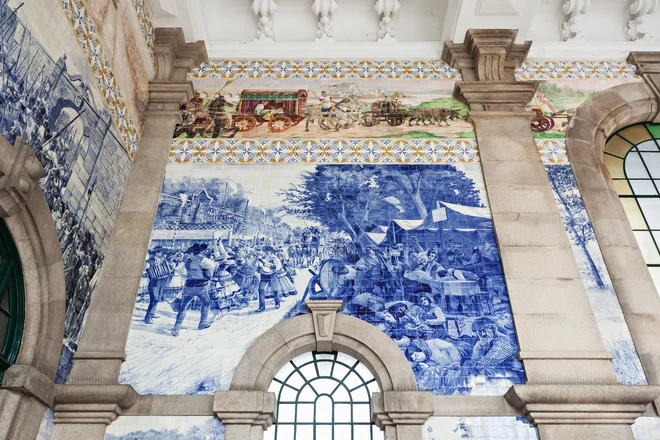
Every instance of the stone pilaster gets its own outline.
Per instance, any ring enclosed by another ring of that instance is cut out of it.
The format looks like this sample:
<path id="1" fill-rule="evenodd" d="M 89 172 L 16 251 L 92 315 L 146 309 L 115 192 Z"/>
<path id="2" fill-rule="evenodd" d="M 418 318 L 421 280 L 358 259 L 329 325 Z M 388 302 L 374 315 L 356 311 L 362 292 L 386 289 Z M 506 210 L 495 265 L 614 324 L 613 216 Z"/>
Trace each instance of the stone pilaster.
<path id="1" fill-rule="evenodd" d="M 660 52 L 631 52 L 627 60 L 627 62 L 636 66 L 638 74 L 643 78 L 645 82 L 653 91 L 656 96 L 660 99 Z M 660 111 L 656 116 L 654 122 L 660 123 Z"/>
<path id="2" fill-rule="evenodd" d="M 193 96 L 193 84 L 185 79 L 187 72 L 208 59 L 203 42 L 185 43 L 181 29 L 156 29 L 155 49 L 157 70 L 155 79 L 150 82 L 149 102 L 145 117 L 140 144 L 126 185 L 110 243 L 106 250 L 101 275 L 93 296 L 67 386 L 73 386 L 81 390 L 89 390 L 90 386 L 117 386 L 121 365 L 125 358 L 125 346 L 132 319 L 133 310 L 150 238 L 175 126 L 180 120 L 179 107 Z M 101 423 L 84 423 L 84 428 L 73 426 L 81 423 L 75 413 L 88 420 L 100 403 L 92 398 L 72 406 L 56 408 L 55 438 L 74 438 L 73 433 L 84 439 L 102 439 L 106 427 Z"/>
<path id="3" fill-rule="evenodd" d="M 515 31 L 478 31 L 470 30 L 464 45 L 446 44 L 444 60 L 457 67 L 467 68 L 466 81 L 456 85 L 454 96 L 470 106 L 469 117 L 475 126 L 485 181 L 502 260 L 520 347 L 520 358 L 524 364 L 528 385 L 516 386 L 519 395 L 527 388 L 548 384 L 571 387 L 576 384 L 590 384 L 596 391 L 604 386 L 624 390 L 616 385 L 610 362 L 612 356 L 604 347 L 570 244 L 530 127 L 534 115 L 523 110 L 536 91 L 536 82 L 515 82 L 512 72 L 525 58 L 529 45 L 514 45 Z M 588 408 L 574 405 L 572 414 L 540 429 L 541 440 L 553 440 L 558 438 L 603 439 L 627 439 L 632 435 L 629 427 L 591 419 L 587 422 L 583 414 Z M 558 395 L 557 404 L 569 409 L 571 402 L 568 395 Z M 533 388 L 542 402 L 550 387 Z M 607 407 L 597 408 L 598 403 L 595 399 L 589 411 L 606 412 Z"/>
<path id="4" fill-rule="evenodd" d="M 216 392 L 213 405 L 213 411 L 226 427 L 224 440 L 262 440 L 264 431 L 273 425 L 276 419 L 276 397 L 274 393 L 259 391 L 223 391 Z"/>
<path id="5" fill-rule="evenodd" d="M 373 394 L 373 421 L 379 428 L 385 432 L 385 437 L 389 440 L 422 440 L 422 427 L 434 412 L 433 394 L 427 392 L 409 391 L 390 391 Z"/>

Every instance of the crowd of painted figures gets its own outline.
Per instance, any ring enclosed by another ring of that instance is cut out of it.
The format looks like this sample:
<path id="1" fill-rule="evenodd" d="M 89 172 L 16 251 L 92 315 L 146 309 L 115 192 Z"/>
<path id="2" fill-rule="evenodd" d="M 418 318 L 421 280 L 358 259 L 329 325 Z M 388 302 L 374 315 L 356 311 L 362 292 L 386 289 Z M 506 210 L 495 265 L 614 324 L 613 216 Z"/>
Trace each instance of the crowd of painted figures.
<path id="1" fill-rule="evenodd" d="M 255 314 L 265 312 L 270 298 L 276 310 L 287 297 L 294 296 L 297 303 L 290 308 L 286 318 L 305 312 L 304 301 L 308 299 L 342 299 L 344 304 L 343 312 L 370 322 L 394 339 L 414 366 L 420 388 L 442 394 L 469 392 L 475 375 L 491 379 L 504 379 L 514 383 L 522 381 L 522 367 L 515 357 L 518 351 L 508 300 L 501 276 L 501 269 L 494 241 L 471 248 L 471 255 L 460 241 L 448 239 L 446 243 L 420 243 L 414 238 L 401 244 L 356 246 L 349 238 L 317 232 L 305 243 L 246 243 L 238 239 L 235 246 L 225 245 L 220 238 L 210 242 L 194 242 L 184 250 L 174 250 L 161 246 L 152 247 L 146 266 L 144 282 L 150 300 L 143 321 L 153 323 L 159 301 L 168 300 L 177 315 L 171 335 L 179 336 L 188 308 L 200 308 L 200 318 L 197 328 L 203 331 L 228 312 L 252 306 Z M 297 278 L 306 271 L 304 281 L 296 283 Z"/>

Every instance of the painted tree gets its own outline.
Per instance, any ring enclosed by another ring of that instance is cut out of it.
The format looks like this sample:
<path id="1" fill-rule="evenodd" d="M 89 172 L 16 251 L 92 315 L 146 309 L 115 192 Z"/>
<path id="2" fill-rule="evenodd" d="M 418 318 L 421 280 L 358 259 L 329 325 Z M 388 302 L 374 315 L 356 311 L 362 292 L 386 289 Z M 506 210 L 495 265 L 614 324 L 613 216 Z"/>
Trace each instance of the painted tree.
<path id="1" fill-rule="evenodd" d="M 560 206 L 561 215 L 571 241 L 579 247 L 586 259 L 589 272 L 588 277 L 601 289 L 605 287 L 604 281 L 589 249 L 589 244 L 595 244 L 595 236 L 582 199 L 570 165 L 552 165 L 546 167 L 547 174 L 557 201 Z"/>

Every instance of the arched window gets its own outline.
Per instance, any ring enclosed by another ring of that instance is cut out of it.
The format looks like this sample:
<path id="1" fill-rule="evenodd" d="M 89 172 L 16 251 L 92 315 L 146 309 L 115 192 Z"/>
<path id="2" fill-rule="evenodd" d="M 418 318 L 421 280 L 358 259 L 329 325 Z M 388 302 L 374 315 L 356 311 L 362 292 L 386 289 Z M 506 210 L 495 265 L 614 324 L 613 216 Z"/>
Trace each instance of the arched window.
<path id="1" fill-rule="evenodd" d="M 269 390 L 277 395 L 277 420 L 275 425 L 266 432 L 265 439 L 284 440 L 374 440 L 383 439 L 383 434 L 371 421 L 372 408 L 371 403 L 372 393 L 380 391 L 378 385 L 373 376 L 365 366 L 355 359 L 342 353 L 327 353 L 316 352 L 304 354 L 287 363 L 276 375 Z"/>
<path id="2" fill-rule="evenodd" d="M 17 249 L 4 221 L 0 219 L 0 381 L 5 370 L 16 362 L 22 339 L 25 308 L 25 303 L 22 270 Z"/>
<path id="3" fill-rule="evenodd" d="M 616 189 L 657 288 L 660 289 L 660 124 L 641 123 L 620 130 L 609 139 L 605 147 L 605 162 Z"/>

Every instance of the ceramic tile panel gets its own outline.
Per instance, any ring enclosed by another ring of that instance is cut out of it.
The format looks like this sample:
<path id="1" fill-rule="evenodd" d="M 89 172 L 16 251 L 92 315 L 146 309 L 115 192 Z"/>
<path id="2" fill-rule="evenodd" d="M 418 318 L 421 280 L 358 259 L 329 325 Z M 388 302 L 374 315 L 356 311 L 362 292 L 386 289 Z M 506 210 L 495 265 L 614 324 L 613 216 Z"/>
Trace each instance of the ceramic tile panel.
<path id="1" fill-rule="evenodd" d="M 538 435 L 534 427 L 522 417 L 431 417 L 423 427 L 423 440 L 538 440 Z"/>
<path id="2" fill-rule="evenodd" d="M 55 1 L 30 2 L 31 9 L 26 10 L 4 0 L 0 4 L 0 19 L 4 21 L 0 49 L 11 62 L 0 66 L 3 78 L 0 111 L 0 132 L 11 144 L 20 136 L 27 140 L 45 170 L 40 185 L 53 215 L 63 255 L 67 307 L 63 355 L 57 378 L 58 382 L 64 381 L 68 375 L 72 354 L 76 350 L 82 324 L 103 258 L 103 250 L 110 237 L 131 163 L 122 143 L 122 138 L 95 87 L 96 76 L 89 68 L 85 54 L 81 52 L 65 13 Z M 61 46 L 52 42 L 54 32 L 62 32 Z"/>
<path id="3" fill-rule="evenodd" d="M 540 80 L 563 79 L 590 79 L 597 80 L 626 79 L 637 78 L 637 74 L 636 67 L 623 61 L 536 61 L 530 60 L 524 62 L 515 72 L 516 80 Z"/>
<path id="4" fill-rule="evenodd" d="M 632 428 L 635 440 L 660 440 L 660 418 L 656 417 L 639 417 L 636 421 L 632 426 Z"/>
<path id="5" fill-rule="evenodd" d="M 46 408 L 40 427 L 36 440 L 50 440 L 51 438 L 54 427 L 54 417 L 53 412 L 50 408 Z"/>
<path id="6" fill-rule="evenodd" d="M 546 165 L 546 171 L 558 205 L 572 248 L 602 338 L 606 348 L 614 355 L 612 365 L 617 381 L 626 385 L 646 385 L 647 381 L 629 330 L 602 255 L 571 168 L 570 164 Z"/>
<path id="7" fill-rule="evenodd" d="M 167 169 L 142 282 L 127 343 L 127 359 L 122 368 L 120 380 L 143 394 L 208 394 L 228 388 L 235 368 L 248 346 L 268 329 L 284 320 L 306 312 L 305 299 L 333 298 L 344 300 L 343 313 L 362 319 L 383 330 L 398 344 L 411 363 L 421 389 L 444 395 L 503 395 L 512 384 L 525 382 L 521 364 L 516 358 L 518 348 L 480 163 L 428 164 L 184 164 L 170 163 Z"/>
<path id="8" fill-rule="evenodd" d="M 104 440 L 151 440 L 155 439 L 162 440 L 224 440 L 225 426 L 215 417 L 185 416 L 172 416 L 168 417 L 160 416 L 121 416 L 107 427 Z"/>
<path id="9" fill-rule="evenodd" d="M 91 70 L 94 74 L 97 85 L 101 91 L 106 108 L 110 112 L 113 121 L 117 128 L 123 144 L 132 159 L 135 154 L 138 143 L 139 135 L 138 131 L 129 112 L 128 107 L 118 86 L 109 60 L 104 53 L 92 19 L 88 15 L 84 2 L 79 0 L 61 0 L 61 5 L 68 17 L 70 24 L 87 59 Z"/>
<path id="10" fill-rule="evenodd" d="M 548 165 L 555 164 L 565 164 L 569 163 L 566 147 L 566 140 L 562 139 L 536 139 L 537 147 L 543 163 Z"/>
<path id="11" fill-rule="evenodd" d="M 236 79 L 240 78 L 269 79 L 315 79 L 319 78 L 336 79 L 418 79 L 451 80 L 461 79 L 460 72 L 441 61 L 377 61 L 371 60 L 355 61 L 289 60 L 231 60 L 213 59 L 190 71 L 189 79 Z"/>

